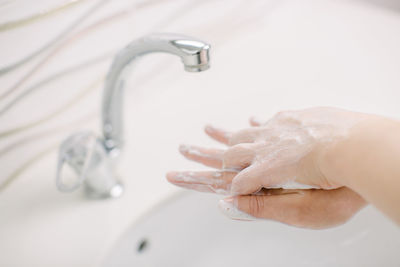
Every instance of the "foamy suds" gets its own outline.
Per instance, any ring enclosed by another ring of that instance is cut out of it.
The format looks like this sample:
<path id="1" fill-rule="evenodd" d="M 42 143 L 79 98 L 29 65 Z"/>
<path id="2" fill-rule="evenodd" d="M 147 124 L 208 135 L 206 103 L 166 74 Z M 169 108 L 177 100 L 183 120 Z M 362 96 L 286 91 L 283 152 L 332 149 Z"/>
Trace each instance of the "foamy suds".
<path id="1" fill-rule="evenodd" d="M 218 206 L 221 212 L 228 217 L 232 219 L 239 220 L 248 221 L 252 221 L 257 220 L 257 218 L 248 214 L 244 212 L 239 210 L 233 203 L 234 202 L 228 202 L 224 200 L 220 200 Z"/>
<path id="2" fill-rule="evenodd" d="M 184 154 L 187 154 L 197 156 L 204 158 L 215 159 L 220 159 L 220 157 L 211 155 L 209 154 L 203 153 L 198 149 L 195 147 L 187 145 L 182 145 L 179 147 L 179 151 Z"/>
<path id="3" fill-rule="evenodd" d="M 296 182 L 297 181 L 288 181 L 288 182 L 272 187 L 269 188 L 274 188 L 291 189 L 321 189 L 318 187 L 312 186 Z"/>
<path id="4" fill-rule="evenodd" d="M 186 173 L 179 173 L 179 174 L 175 176 L 175 180 L 178 181 L 190 183 L 199 183 L 209 185 L 215 185 L 215 186 L 224 184 L 224 182 L 223 180 L 215 179 L 211 179 L 207 177 L 203 176 L 196 175 L 196 173 L 192 172 L 188 172 Z"/>
<path id="5" fill-rule="evenodd" d="M 223 195 L 228 195 L 230 192 L 230 185 L 227 185 L 225 181 L 219 178 L 223 175 L 219 172 L 215 172 L 211 177 L 202 176 L 193 172 L 183 172 L 185 173 L 180 173 L 174 176 L 175 184 L 179 186 L 203 192 L 212 192 Z"/>

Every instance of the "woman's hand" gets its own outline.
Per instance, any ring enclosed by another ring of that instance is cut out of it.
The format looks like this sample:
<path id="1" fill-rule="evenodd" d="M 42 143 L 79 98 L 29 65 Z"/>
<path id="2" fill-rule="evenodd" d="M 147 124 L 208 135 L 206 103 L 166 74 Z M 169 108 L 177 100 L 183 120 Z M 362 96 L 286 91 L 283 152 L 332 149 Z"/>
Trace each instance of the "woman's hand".
<path id="1" fill-rule="evenodd" d="M 353 215 L 366 205 L 366 201 L 357 193 L 346 187 L 330 190 L 315 189 L 307 190 L 282 190 L 274 189 L 273 191 L 263 195 L 251 195 L 231 197 L 220 201 L 219 206 L 222 212 L 230 218 L 240 220 L 254 220 L 258 218 L 274 220 L 287 224 L 299 227 L 315 229 L 320 229 L 327 228 L 342 224 L 349 220 Z"/>
<path id="2" fill-rule="evenodd" d="M 212 192 L 234 196 L 221 201 L 220 206 L 224 213 L 235 219 L 246 219 L 263 218 L 276 220 L 293 225 L 312 228 L 323 228 L 339 224 L 344 222 L 365 205 L 365 201 L 356 193 L 348 188 L 344 187 L 340 179 L 326 176 L 321 170 L 320 165 L 321 159 L 334 144 L 346 138 L 351 128 L 372 116 L 333 108 L 312 108 L 307 110 L 281 112 L 265 123 L 261 123 L 251 120 L 252 127 L 233 133 L 208 126 L 205 130 L 210 137 L 229 146 L 227 149 L 213 149 L 191 146 L 180 146 L 180 152 L 187 158 L 217 169 L 213 171 L 191 172 L 172 172 L 167 175 L 168 180 L 173 184 L 186 188 L 204 192 Z"/>

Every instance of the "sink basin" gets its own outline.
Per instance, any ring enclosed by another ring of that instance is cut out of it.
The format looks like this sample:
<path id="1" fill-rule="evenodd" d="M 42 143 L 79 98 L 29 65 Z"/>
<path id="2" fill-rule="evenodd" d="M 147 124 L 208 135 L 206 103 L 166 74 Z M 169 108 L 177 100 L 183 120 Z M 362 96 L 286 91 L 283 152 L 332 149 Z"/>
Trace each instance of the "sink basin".
<path id="1" fill-rule="evenodd" d="M 263 220 L 252 222 L 233 221 L 225 217 L 218 211 L 217 204 L 218 197 L 208 194 L 188 192 L 177 195 L 165 201 L 123 234 L 106 259 L 104 266 L 186 266 L 219 266 L 375 266 L 400 266 L 400 229 L 372 207 L 366 208 L 360 212 L 349 222 L 339 227 L 323 230 L 311 230 L 301 229 L 270 221 Z"/>

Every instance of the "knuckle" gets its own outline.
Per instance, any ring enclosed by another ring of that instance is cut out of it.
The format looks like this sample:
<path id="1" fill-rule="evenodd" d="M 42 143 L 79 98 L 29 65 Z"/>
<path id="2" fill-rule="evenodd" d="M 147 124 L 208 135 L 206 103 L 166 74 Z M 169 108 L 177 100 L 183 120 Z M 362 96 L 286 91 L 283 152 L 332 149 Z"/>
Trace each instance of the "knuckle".
<path id="1" fill-rule="evenodd" d="M 238 133 L 234 133 L 236 134 L 233 134 L 229 140 L 229 142 L 228 142 L 230 146 L 237 145 L 235 144 L 239 143 L 238 139 L 239 141 Z"/>
<path id="2" fill-rule="evenodd" d="M 286 111 L 281 111 L 275 114 L 275 115 L 271 120 L 271 124 L 283 124 L 287 125 L 298 126 L 302 124 L 302 115 L 301 117 L 302 112 L 301 111 L 291 110 L 284 110 Z"/>
<path id="3" fill-rule="evenodd" d="M 266 125 L 273 125 L 281 122 L 286 116 L 286 112 L 288 111 L 280 111 L 276 113 L 271 117 L 271 119 L 267 121 Z"/>
<path id="4" fill-rule="evenodd" d="M 247 144 L 238 144 L 231 147 L 224 152 L 223 157 L 226 159 L 228 159 L 232 157 L 242 156 L 254 154 L 254 150 Z"/>
<path id="5" fill-rule="evenodd" d="M 264 198 L 263 196 L 253 196 L 250 198 L 249 205 L 249 209 L 250 213 L 256 217 L 261 217 L 262 214 L 265 207 L 265 203 Z"/>
<path id="6" fill-rule="evenodd" d="M 243 144 L 238 144 L 232 147 L 232 150 L 238 152 L 238 153 L 242 152 L 246 152 L 254 150 L 247 144 L 245 143 L 241 143 Z"/>
<path id="7" fill-rule="evenodd" d="M 282 110 L 284 111 L 280 111 L 276 113 L 274 117 L 278 119 L 282 119 L 285 118 L 289 115 L 290 111 L 288 110 Z"/>
<path id="8" fill-rule="evenodd" d="M 230 147 L 229 149 L 228 149 L 224 151 L 222 156 L 224 160 L 228 159 L 232 154 L 232 151 Z"/>
<path id="9" fill-rule="evenodd" d="M 254 138 L 254 129 L 243 129 L 233 134 L 229 141 L 229 144 L 232 146 L 241 143 L 252 142 Z"/>

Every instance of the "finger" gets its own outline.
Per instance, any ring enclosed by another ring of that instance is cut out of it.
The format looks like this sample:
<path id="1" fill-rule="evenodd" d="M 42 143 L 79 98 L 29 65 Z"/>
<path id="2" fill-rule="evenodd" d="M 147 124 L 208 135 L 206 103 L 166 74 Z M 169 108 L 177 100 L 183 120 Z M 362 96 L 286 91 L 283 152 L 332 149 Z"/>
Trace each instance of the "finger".
<path id="1" fill-rule="evenodd" d="M 223 155 L 223 167 L 224 169 L 228 169 L 241 170 L 249 166 L 253 161 L 255 157 L 256 150 L 257 144 L 238 144 L 226 150 Z"/>
<path id="2" fill-rule="evenodd" d="M 217 168 L 222 168 L 223 162 L 223 158 L 224 150 L 218 149 L 203 148 L 201 147 L 185 145 L 181 145 L 179 148 L 180 153 L 188 159 L 195 161 L 210 167 Z"/>
<path id="3" fill-rule="evenodd" d="M 231 191 L 232 195 L 247 195 L 256 192 L 262 188 L 266 188 L 299 189 L 306 189 L 319 188 L 314 185 L 302 184 L 295 181 L 292 179 L 298 175 L 298 171 L 296 165 L 286 165 L 268 166 L 274 164 L 266 162 L 262 164 L 255 164 L 239 172 L 235 177 L 232 182 L 232 186 Z"/>
<path id="4" fill-rule="evenodd" d="M 280 195 L 266 196 L 258 195 L 238 196 L 225 199 L 219 202 L 219 206 L 224 214 L 232 219 L 239 220 L 255 220 L 260 218 L 265 219 L 269 219 L 287 223 L 291 223 L 294 224 L 300 210 L 300 207 L 304 201 L 301 194 L 291 194 L 287 195 Z"/>
<path id="5" fill-rule="evenodd" d="M 167 180 L 175 185 L 185 188 L 194 190 L 202 192 L 210 192 L 220 194 L 229 194 L 231 182 L 236 173 L 232 172 L 222 171 L 198 171 L 196 172 L 171 172 L 167 174 Z"/>
<path id="6" fill-rule="evenodd" d="M 231 192 L 232 195 L 246 195 L 255 193 L 259 191 L 263 188 L 263 183 L 262 178 L 264 177 L 261 168 L 257 165 L 252 165 L 240 171 L 232 181 Z"/>
<path id="7" fill-rule="evenodd" d="M 239 196 L 234 199 L 234 206 L 239 210 L 255 218 L 271 219 L 282 222 L 287 223 L 295 224 L 298 219 L 296 217 L 298 216 L 302 206 L 305 205 L 307 198 L 302 194 L 291 194 L 287 195 L 259 196 Z"/>
<path id="8" fill-rule="evenodd" d="M 205 130 L 205 133 L 213 139 L 219 142 L 224 144 L 228 144 L 229 142 L 229 140 L 232 134 L 230 132 L 217 128 L 214 127 L 210 125 L 207 125 L 204 130 Z"/>
<path id="9" fill-rule="evenodd" d="M 229 145 L 232 146 L 242 143 L 253 143 L 258 136 L 260 132 L 260 128 L 246 128 L 248 129 L 244 129 L 232 134 L 232 136 L 229 140 Z"/>
<path id="10" fill-rule="evenodd" d="M 257 214 L 252 213 L 246 209 L 242 210 L 239 209 L 238 206 L 239 201 L 237 197 L 229 197 L 219 201 L 218 205 L 221 211 L 228 217 L 235 220 L 251 221 L 259 219 L 261 217 L 257 217 Z M 263 197 L 279 195 L 292 194 L 302 194 L 301 190 L 296 190 L 274 189 L 262 189 L 257 193 L 251 196 L 257 199 L 261 199 L 259 197 Z M 241 205 L 245 205 L 247 203 L 240 203 Z"/>
<path id="11" fill-rule="evenodd" d="M 210 192 L 228 195 L 230 191 L 230 187 L 232 180 L 237 173 L 228 171 L 199 171 L 195 172 L 187 171 L 185 172 L 169 172 L 167 175 L 167 180 L 173 184 L 187 189 L 190 189 L 202 192 Z M 274 195 L 296 193 L 300 190 L 273 189 L 266 189 L 264 188 L 259 191 L 255 193 L 258 195 Z"/>
<path id="12" fill-rule="evenodd" d="M 264 124 L 265 123 L 261 120 L 253 116 L 253 118 L 252 116 L 249 120 L 250 125 L 254 127 L 258 127 Z"/>
<path id="13" fill-rule="evenodd" d="M 300 193 L 292 194 L 286 194 L 267 196 L 239 196 L 223 200 L 220 206 L 225 207 L 225 214 L 234 219 L 241 219 L 242 215 L 246 219 L 255 219 L 259 218 L 275 220 L 283 223 L 300 227 L 304 227 L 316 229 L 331 227 L 346 221 L 356 212 L 367 204 L 358 194 L 347 188 L 343 187 L 335 190 L 304 190 Z M 227 207 L 230 211 L 226 212 Z"/>

